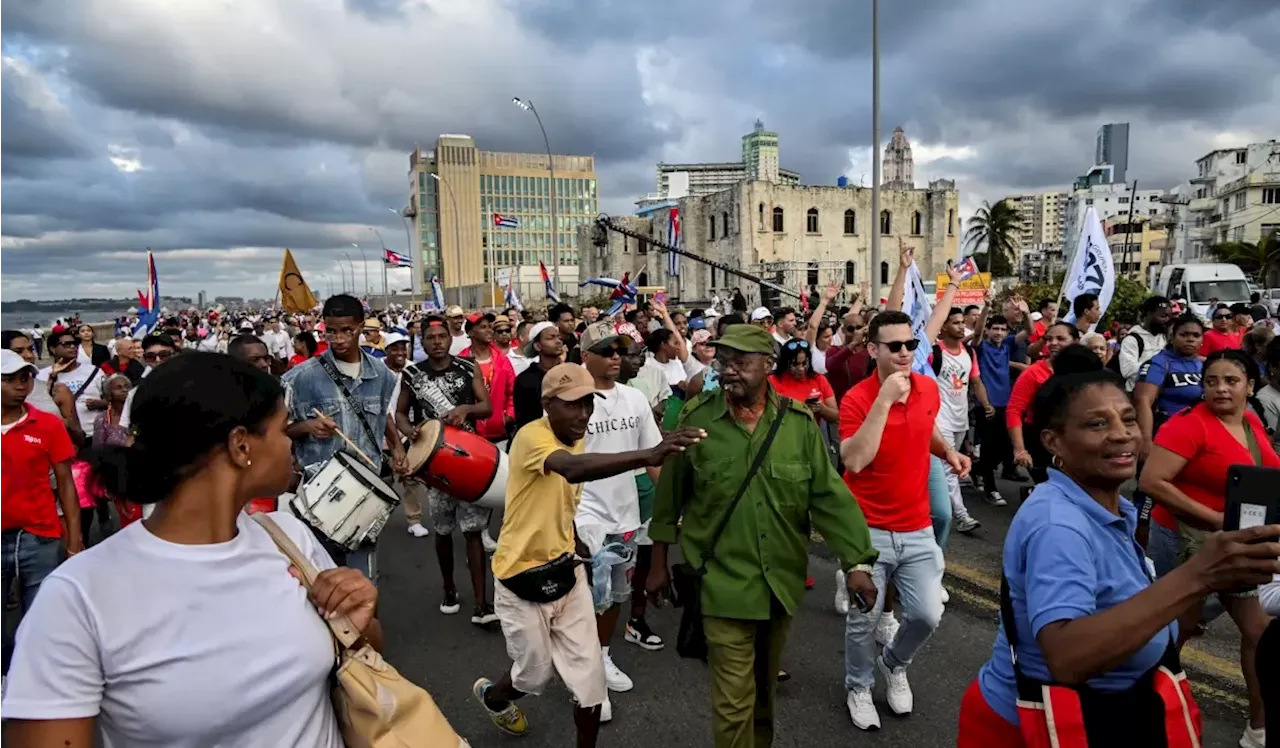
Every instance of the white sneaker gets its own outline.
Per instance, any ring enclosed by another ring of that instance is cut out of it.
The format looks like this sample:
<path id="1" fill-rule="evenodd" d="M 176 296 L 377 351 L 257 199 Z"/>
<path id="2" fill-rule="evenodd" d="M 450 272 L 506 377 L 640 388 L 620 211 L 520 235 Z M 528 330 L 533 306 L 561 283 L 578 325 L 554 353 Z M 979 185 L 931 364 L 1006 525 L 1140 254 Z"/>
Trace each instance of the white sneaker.
<path id="1" fill-rule="evenodd" d="M 1266 732 L 1265 728 L 1254 728 L 1246 721 L 1246 726 L 1238 745 L 1242 748 L 1265 748 L 1266 744 Z"/>
<path id="2" fill-rule="evenodd" d="M 850 601 L 845 573 L 838 569 L 835 572 L 836 584 L 834 600 L 836 612 L 842 616 L 847 615 L 850 609 Z"/>
<path id="3" fill-rule="evenodd" d="M 486 529 L 482 534 L 482 542 L 486 553 L 491 554 L 497 550 L 497 542 L 491 536 L 489 530 Z"/>
<path id="4" fill-rule="evenodd" d="M 941 589 L 941 600 L 944 605 L 948 604 L 950 600 L 949 591 L 947 590 L 944 585 Z"/>
<path id="5" fill-rule="evenodd" d="M 620 692 L 626 692 L 632 690 L 634 686 L 632 679 L 617 667 L 608 653 L 604 653 L 603 658 L 607 687 L 609 691 Z"/>
<path id="6" fill-rule="evenodd" d="M 601 706 L 600 721 L 603 724 L 611 721 L 613 716 L 611 702 L 606 693 L 606 698 Z"/>
<path id="7" fill-rule="evenodd" d="M 878 620 L 874 634 L 874 641 L 882 646 L 889 646 L 894 640 L 898 632 L 900 625 L 892 612 L 884 611 Z"/>
<path id="8" fill-rule="evenodd" d="M 878 730 L 881 725 L 879 715 L 874 704 L 870 688 L 856 688 L 848 692 L 846 704 L 853 724 L 861 730 Z"/>
<path id="9" fill-rule="evenodd" d="M 427 537 L 431 532 L 420 523 L 416 522 L 409 525 L 407 529 L 409 534 L 415 537 Z"/>
<path id="10" fill-rule="evenodd" d="M 887 682 L 887 702 L 892 712 L 899 716 L 904 716 L 910 714 L 913 708 L 913 695 L 903 667 L 890 669 L 884 661 L 882 655 L 877 657 L 877 667 Z"/>
<path id="11" fill-rule="evenodd" d="M 952 529 L 959 533 L 969 533 L 981 526 L 979 521 L 966 514 L 962 516 L 957 516 L 953 518 L 953 522 Z"/>

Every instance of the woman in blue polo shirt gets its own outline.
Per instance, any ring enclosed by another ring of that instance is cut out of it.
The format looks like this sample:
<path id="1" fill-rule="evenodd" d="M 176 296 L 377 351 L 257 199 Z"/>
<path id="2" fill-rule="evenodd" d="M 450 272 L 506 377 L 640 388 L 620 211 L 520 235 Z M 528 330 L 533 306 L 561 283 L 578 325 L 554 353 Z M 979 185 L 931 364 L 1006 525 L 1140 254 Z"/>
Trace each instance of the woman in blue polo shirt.
<path id="1" fill-rule="evenodd" d="M 1199 354 L 1204 332 L 1203 322 L 1193 314 L 1184 314 L 1173 322 L 1168 346 L 1140 367 L 1134 389 L 1133 398 L 1143 436 L 1143 454 L 1149 452 L 1155 432 L 1172 415 L 1199 402 L 1203 393 L 1201 379 L 1203 366 Z"/>
<path id="2" fill-rule="evenodd" d="M 1156 582 L 1134 537 L 1138 511 L 1118 490 L 1134 476 L 1141 439 L 1136 414 L 1119 375 L 1102 368 L 1096 356 L 1081 345 L 1071 345 L 1056 356 L 1054 376 L 1036 394 L 1031 427 L 1053 459 L 1047 482 L 1038 485 L 1015 517 L 1006 538 L 1003 557 L 1002 619 L 992 655 L 962 700 L 958 742 L 959 748 L 1015 747 L 1027 745 L 1024 734 L 1063 728 L 1071 717 L 1056 699 L 1052 725 L 1043 712 L 1019 708 L 1018 679 L 1023 680 L 1022 698 L 1040 698 L 1038 686 L 1052 683 L 1079 697 L 1089 745 L 1160 746 L 1167 730 L 1186 729 L 1192 719 L 1161 721 L 1164 710 L 1151 708 L 1160 697 L 1152 684 L 1158 664 L 1176 671 L 1177 616 L 1207 590 L 1242 588 L 1264 583 L 1280 564 L 1280 526 L 1212 535 L 1212 545 Z M 1190 693 L 1175 681 L 1172 688 L 1190 702 Z M 1252 548 L 1242 544 L 1255 537 L 1270 540 Z M 1136 713 L 1158 715 L 1152 720 L 1134 719 Z M 1168 708 L 1179 701 L 1171 696 L 1161 702 Z M 1094 743 L 1099 725 L 1108 733 Z"/>

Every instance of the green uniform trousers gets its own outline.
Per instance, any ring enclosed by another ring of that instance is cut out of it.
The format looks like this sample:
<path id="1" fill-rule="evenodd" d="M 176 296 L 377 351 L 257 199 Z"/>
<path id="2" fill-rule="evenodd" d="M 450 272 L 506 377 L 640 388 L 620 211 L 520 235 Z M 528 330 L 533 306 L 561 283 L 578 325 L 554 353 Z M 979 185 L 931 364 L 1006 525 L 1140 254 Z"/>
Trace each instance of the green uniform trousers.
<path id="1" fill-rule="evenodd" d="M 712 680 L 712 699 L 714 748 L 768 748 L 772 743 L 774 732 L 774 713 L 778 669 L 792 618 L 775 602 L 775 616 L 773 620 L 750 620 L 704 617 L 704 627 L 708 648 L 708 663 Z"/>

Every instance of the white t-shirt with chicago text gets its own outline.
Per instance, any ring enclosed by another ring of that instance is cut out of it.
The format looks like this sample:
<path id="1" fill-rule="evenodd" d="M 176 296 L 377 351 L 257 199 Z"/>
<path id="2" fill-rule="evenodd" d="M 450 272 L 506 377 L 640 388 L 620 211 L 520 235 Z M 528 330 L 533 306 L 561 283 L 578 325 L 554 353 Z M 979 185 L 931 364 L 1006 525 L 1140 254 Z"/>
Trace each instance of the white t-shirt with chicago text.
<path id="1" fill-rule="evenodd" d="M 646 396 L 634 387 L 616 386 L 609 390 L 601 391 L 595 402 L 594 412 L 589 422 L 585 439 L 585 452 L 600 454 L 617 453 L 653 448 L 661 442 L 662 437 Z M 582 531 L 582 538 L 594 554 L 604 534 L 620 534 L 638 529 L 641 525 L 634 471 L 585 483 L 575 522 Z"/>
<path id="2" fill-rule="evenodd" d="M 965 347 L 961 346 L 958 353 L 950 352 L 944 344 L 939 343 L 942 357 L 941 369 L 937 377 L 941 401 L 936 423 L 939 429 L 945 433 L 958 433 L 967 431 L 969 427 L 968 411 L 969 407 L 969 384 L 972 379 L 979 376 L 979 372 L 976 360 Z"/>
<path id="3" fill-rule="evenodd" d="M 243 512 L 237 518 L 238 535 L 228 542 L 210 545 L 177 545 L 154 536 L 138 521 L 103 542 L 65 561 L 46 579 L 18 630 L 16 647 L 1 708 L 6 718 L 51 720 L 95 717 L 103 748 L 278 748 L 282 746 L 341 748 L 343 743 L 331 701 L 329 676 L 335 660 L 331 634 L 268 534 Z M 297 518 L 278 512 L 270 515 L 319 570 L 334 568 L 334 562 Z"/>

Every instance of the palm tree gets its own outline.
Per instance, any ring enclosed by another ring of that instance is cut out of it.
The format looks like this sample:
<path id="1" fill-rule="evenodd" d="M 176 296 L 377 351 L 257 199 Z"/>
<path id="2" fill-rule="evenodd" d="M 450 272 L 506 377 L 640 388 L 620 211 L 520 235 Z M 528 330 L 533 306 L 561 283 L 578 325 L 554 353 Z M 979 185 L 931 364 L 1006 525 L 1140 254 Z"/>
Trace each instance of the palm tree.
<path id="1" fill-rule="evenodd" d="M 969 220 L 964 239 L 965 243 L 974 248 L 985 245 L 988 254 L 986 270 L 994 277 L 1008 277 L 1016 273 L 1013 257 L 1020 238 L 1019 224 L 1021 217 L 1017 210 L 1004 201 L 997 202 L 994 206 L 984 200 L 983 204 Z"/>
<path id="2" fill-rule="evenodd" d="M 1257 242 L 1227 242 L 1214 245 L 1209 248 L 1210 253 L 1221 261 L 1238 265 L 1247 272 L 1255 274 L 1259 284 L 1268 287 L 1280 286 L 1280 232 L 1272 232 L 1264 236 Z"/>

